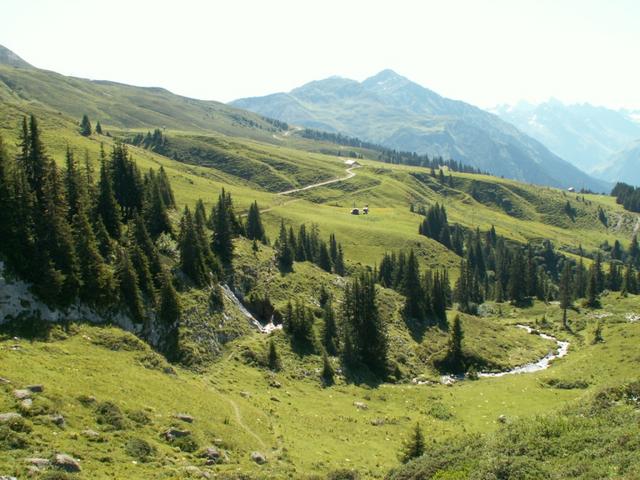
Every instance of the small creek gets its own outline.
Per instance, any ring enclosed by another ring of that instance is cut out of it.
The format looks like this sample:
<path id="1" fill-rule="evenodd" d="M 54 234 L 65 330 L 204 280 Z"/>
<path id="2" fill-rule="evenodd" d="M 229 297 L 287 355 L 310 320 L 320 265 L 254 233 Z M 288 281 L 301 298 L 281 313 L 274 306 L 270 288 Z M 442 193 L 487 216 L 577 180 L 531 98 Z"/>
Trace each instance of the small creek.
<path id="1" fill-rule="evenodd" d="M 516 327 L 526 330 L 528 333 L 537 335 L 544 339 L 551 340 L 556 342 L 556 349 L 551 351 L 546 355 L 535 362 L 531 362 L 502 372 L 482 372 L 478 373 L 478 377 L 484 378 L 489 377 L 500 377 L 515 374 L 532 373 L 544 370 L 550 367 L 552 361 L 557 358 L 561 358 L 567 355 L 570 343 L 566 341 L 562 341 L 553 336 L 543 333 L 534 332 L 534 329 L 526 325 L 517 324 Z M 465 379 L 466 375 L 445 375 L 441 377 L 441 383 L 446 384 L 450 384 Z"/>

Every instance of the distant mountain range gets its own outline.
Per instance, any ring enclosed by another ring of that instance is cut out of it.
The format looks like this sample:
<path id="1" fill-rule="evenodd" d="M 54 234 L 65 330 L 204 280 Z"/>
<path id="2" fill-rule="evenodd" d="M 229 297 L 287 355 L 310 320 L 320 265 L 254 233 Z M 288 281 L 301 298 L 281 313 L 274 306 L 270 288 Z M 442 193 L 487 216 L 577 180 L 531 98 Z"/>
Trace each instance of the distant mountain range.
<path id="1" fill-rule="evenodd" d="M 640 138 L 640 115 L 633 111 L 618 111 L 586 104 L 566 105 L 556 100 L 551 100 L 537 105 L 522 102 L 514 106 L 502 105 L 493 110 L 503 119 L 513 124 L 522 131 L 543 143 L 553 152 L 585 171 L 609 181 L 620 180 L 630 182 L 639 177 L 636 169 L 640 168 L 640 163 L 630 162 L 626 156 Z M 628 160 L 620 164 L 623 157 Z"/>
<path id="2" fill-rule="evenodd" d="M 417 84 L 390 70 L 385 70 L 361 82 L 339 77 L 311 82 L 289 92 L 236 100 L 232 105 L 297 125 L 333 132 L 339 132 L 397 149 L 450 157 L 494 174 L 538 184 L 565 187 L 589 188 L 600 191 L 608 190 L 609 185 L 588 175 L 550 151 L 540 142 L 524 134 L 512 125 L 493 114 L 461 101 L 451 100 Z"/>

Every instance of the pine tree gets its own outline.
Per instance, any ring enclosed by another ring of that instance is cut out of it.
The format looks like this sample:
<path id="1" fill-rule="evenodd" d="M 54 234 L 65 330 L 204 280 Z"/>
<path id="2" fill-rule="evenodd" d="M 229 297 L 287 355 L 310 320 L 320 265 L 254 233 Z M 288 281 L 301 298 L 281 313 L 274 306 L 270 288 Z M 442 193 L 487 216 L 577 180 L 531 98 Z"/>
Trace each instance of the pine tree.
<path id="1" fill-rule="evenodd" d="M 144 322 L 145 316 L 142 295 L 139 288 L 137 275 L 127 251 L 123 249 L 120 253 L 120 259 L 118 267 L 118 278 L 120 286 L 120 294 L 131 315 L 134 322 L 140 324 Z"/>
<path id="2" fill-rule="evenodd" d="M 281 272 L 289 272 L 292 270 L 293 262 L 293 252 L 291 248 L 284 223 L 284 219 L 281 222 L 279 234 L 276 247 L 276 256 L 279 268 Z"/>
<path id="3" fill-rule="evenodd" d="M 210 279 L 206 262 L 194 223 L 192 215 L 188 207 L 185 207 L 181 222 L 179 239 L 180 265 L 183 272 L 193 281 L 196 286 L 203 287 L 209 283 Z"/>
<path id="4" fill-rule="evenodd" d="M 101 135 L 103 134 L 103 132 L 100 121 L 97 121 L 95 129 L 95 133 Z"/>
<path id="5" fill-rule="evenodd" d="M 342 248 L 341 244 L 338 244 L 338 250 L 335 262 L 334 263 L 334 270 L 337 275 L 344 276 L 345 274 L 345 268 L 344 257 Z"/>
<path id="6" fill-rule="evenodd" d="M 333 367 L 327 354 L 327 352 L 323 352 L 323 365 L 322 369 L 321 374 L 322 381 L 324 386 L 330 386 L 334 384 L 334 380 L 335 372 Z"/>
<path id="7" fill-rule="evenodd" d="M 246 237 L 252 240 L 257 240 L 265 243 L 266 239 L 264 227 L 261 220 L 260 211 L 256 200 L 250 205 L 247 217 L 246 233 Z"/>
<path id="8" fill-rule="evenodd" d="M 88 116 L 84 114 L 80 123 L 80 134 L 84 136 L 90 136 L 92 132 L 92 128 Z"/>
<path id="9" fill-rule="evenodd" d="M 330 297 L 323 307 L 323 313 L 324 327 L 322 333 L 322 343 L 327 353 L 331 355 L 336 355 L 338 351 L 338 330 L 335 317 L 335 314 Z"/>
<path id="10" fill-rule="evenodd" d="M 121 235 L 121 221 L 119 208 L 114 194 L 112 180 L 103 146 L 101 143 L 100 156 L 100 174 L 98 190 L 98 197 L 96 207 L 96 213 L 101 219 L 111 238 L 115 239 L 119 239 Z"/>
<path id="11" fill-rule="evenodd" d="M 323 241 L 320 243 L 317 262 L 318 266 L 327 272 L 331 272 L 332 266 L 331 260 L 328 248 L 326 243 Z"/>
<path id="12" fill-rule="evenodd" d="M 269 348 L 267 361 L 269 368 L 273 371 L 279 371 L 281 368 L 281 360 L 276 348 L 276 346 L 273 340 L 274 339 L 270 339 L 269 344 Z"/>
<path id="13" fill-rule="evenodd" d="M 598 276 L 596 264 L 592 264 L 590 269 L 586 292 L 586 298 L 585 305 L 591 308 L 597 308 L 600 304 L 598 299 L 598 295 L 597 278 Z"/>
<path id="14" fill-rule="evenodd" d="M 144 210 L 144 215 L 148 231 L 151 237 L 155 239 L 163 233 L 172 234 L 172 228 L 165 203 L 163 198 L 157 181 L 152 181 L 148 187 L 150 190 L 149 194 L 150 198 Z"/>
<path id="15" fill-rule="evenodd" d="M 447 361 L 451 369 L 456 373 L 463 372 L 465 367 L 464 356 L 462 348 L 462 344 L 464 336 L 460 316 L 456 315 L 451 326 L 447 352 Z"/>
<path id="16" fill-rule="evenodd" d="M 413 250 L 410 250 L 407 260 L 406 266 L 401 284 L 401 292 L 406 296 L 404 311 L 407 317 L 419 320 L 424 320 L 425 315 L 424 292 L 421 286 L 420 277 L 419 266 Z"/>
<path id="17" fill-rule="evenodd" d="M 231 265 L 234 249 L 232 239 L 235 226 L 233 224 L 235 217 L 232 217 L 232 211 L 230 203 L 231 200 L 229 195 L 227 195 L 223 189 L 219 197 L 216 205 L 212 212 L 211 221 L 213 228 L 213 237 L 211 249 L 218 257 L 225 266 Z"/>
<path id="18" fill-rule="evenodd" d="M 412 460 L 421 457 L 425 452 L 425 440 L 419 423 L 416 424 L 410 436 L 405 443 L 400 454 L 400 459 L 402 463 L 407 463 Z"/>

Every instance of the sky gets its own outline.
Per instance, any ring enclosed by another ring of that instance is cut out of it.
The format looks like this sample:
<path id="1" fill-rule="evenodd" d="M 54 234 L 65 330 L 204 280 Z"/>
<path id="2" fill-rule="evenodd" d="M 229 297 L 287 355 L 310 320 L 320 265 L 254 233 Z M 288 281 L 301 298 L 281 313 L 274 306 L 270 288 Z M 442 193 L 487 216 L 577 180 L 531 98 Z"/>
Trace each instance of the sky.
<path id="1" fill-rule="evenodd" d="M 523 100 L 536 103 L 552 97 L 567 103 L 587 102 L 608 107 L 640 109 L 640 0 L 394 0 L 390 1 L 330 0 L 315 1 L 297 0 L 191 0 L 171 1 L 1 0 L 0 43 L 35 66 L 84 78 L 112 80 L 142 86 L 159 86 L 189 97 L 225 101 L 289 90 L 310 81 L 335 75 L 362 80 L 387 67 L 442 95 L 486 107 Z"/>

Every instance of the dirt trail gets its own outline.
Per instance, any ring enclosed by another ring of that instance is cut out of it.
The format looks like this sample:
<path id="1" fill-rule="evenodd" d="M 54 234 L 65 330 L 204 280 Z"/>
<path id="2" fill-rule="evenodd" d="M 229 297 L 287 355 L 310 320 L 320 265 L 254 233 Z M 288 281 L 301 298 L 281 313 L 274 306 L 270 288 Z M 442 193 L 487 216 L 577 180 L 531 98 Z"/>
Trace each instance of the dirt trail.
<path id="1" fill-rule="evenodd" d="M 240 409 L 236 402 L 232 399 L 223 395 L 223 396 L 231 406 L 233 408 L 234 412 L 235 419 L 239 426 L 244 430 L 257 441 L 261 449 L 266 449 L 266 444 L 260 436 L 256 433 L 243 421 Z"/>
<path id="2" fill-rule="evenodd" d="M 319 187 L 343 181 L 353 178 L 356 174 L 353 170 L 360 167 L 360 165 L 357 165 L 346 169 L 347 174 L 346 176 L 324 181 L 318 183 L 295 189 L 279 192 L 278 195 L 287 195 L 298 192 L 308 190 Z"/>

